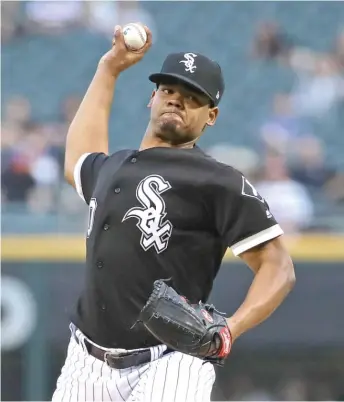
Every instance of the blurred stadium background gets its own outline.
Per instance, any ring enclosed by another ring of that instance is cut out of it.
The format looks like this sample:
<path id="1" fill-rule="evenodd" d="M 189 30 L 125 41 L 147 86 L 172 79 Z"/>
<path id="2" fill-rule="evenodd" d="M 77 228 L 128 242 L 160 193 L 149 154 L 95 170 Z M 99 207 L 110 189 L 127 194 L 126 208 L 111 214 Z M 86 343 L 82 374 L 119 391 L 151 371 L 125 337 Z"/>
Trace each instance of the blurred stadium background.
<path id="1" fill-rule="evenodd" d="M 146 107 L 152 88 L 147 76 L 158 69 L 167 53 L 175 51 L 200 51 L 216 59 L 223 68 L 227 89 L 221 105 L 221 113 L 217 126 L 206 133 L 200 145 L 212 156 L 243 171 L 263 194 L 287 233 L 287 241 L 296 265 L 297 285 L 289 299 L 271 319 L 238 341 L 225 368 L 219 370 L 212 400 L 344 400 L 344 28 L 344 2 L 160 2 L 8 1 L 1 3 L 2 73 L 1 77 L 2 123 L 1 161 L 2 232 L 1 357 L 2 400 L 50 400 L 65 354 L 68 338 L 68 310 L 82 285 L 84 247 L 83 240 L 87 215 L 86 207 L 72 189 L 64 183 L 62 171 L 65 136 L 70 122 L 93 75 L 100 56 L 108 49 L 115 23 L 142 21 L 153 30 L 154 46 L 144 60 L 121 76 L 117 87 L 111 123 L 111 151 L 138 146 L 149 116 Z M 228 253 L 212 296 L 221 311 L 233 312 L 241 301 L 251 279 L 250 273 Z"/>

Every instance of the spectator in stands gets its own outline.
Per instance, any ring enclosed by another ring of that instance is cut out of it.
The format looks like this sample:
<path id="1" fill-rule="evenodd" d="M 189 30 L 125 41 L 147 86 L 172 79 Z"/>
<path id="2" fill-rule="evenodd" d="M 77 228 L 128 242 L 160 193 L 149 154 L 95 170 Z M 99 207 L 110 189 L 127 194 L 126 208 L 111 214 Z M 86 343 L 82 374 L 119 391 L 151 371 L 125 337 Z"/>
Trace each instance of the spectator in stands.
<path id="1" fill-rule="evenodd" d="M 334 54 L 334 57 L 340 69 L 342 74 L 344 73 L 344 28 L 339 34 L 336 39 Z"/>
<path id="2" fill-rule="evenodd" d="M 21 139 L 24 135 L 26 130 L 31 123 L 31 106 L 27 99 L 21 96 L 17 95 L 9 99 L 7 103 L 5 103 L 3 114 L 1 148 L 1 163 L 2 171 L 5 171 L 12 160 L 15 152 L 14 152 L 19 143 L 20 145 Z"/>
<path id="3" fill-rule="evenodd" d="M 290 95 L 287 93 L 277 93 L 274 98 L 272 114 L 262 126 L 260 130 L 261 137 L 265 146 L 283 153 L 292 153 L 293 149 L 298 147 L 298 140 L 302 138 L 306 135 L 312 137 L 309 127 L 305 120 L 296 114 L 292 106 Z"/>
<path id="4" fill-rule="evenodd" d="M 88 26 L 97 31 L 103 33 L 107 36 L 112 35 L 114 26 L 115 24 L 124 25 L 134 21 L 138 21 L 150 27 L 154 38 L 156 37 L 156 28 L 153 17 L 151 15 L 144 7 L 144 2 L 132 0 L 132 1 L 99 1 L 86 2 L 87 16 Z"/>
<path id="5" fill-rule="evenodd" d="M 21 6 L 20 2 L 14 1 L 1 1 L 1 43 L 7 43 L 13 39 L 17 38 L 19 36 L 23 33 L 23 27 L 22 22 L 20 18 L 20 6 Z"/>
<path id="6" fill-rule="evenodd" d="M 287 58 L 291 45 L 290 41 L 287 37 L 281 30 L 277 23 L 273 21 L 268 21 L 262 23 L 258 26 L 254 40 L 252 52 L 253 57 L 258 59 L 271 60 L 283 61 Z"/>
<path id="7" fill-rule="evenodd" d="M 2 172 L 1 176 L 2 198 L 3 203 L 23 203 L 27 202 L 31 193 L 35 186 L 35 182 L 30 172 L 30 167 L 28 159 L 21 155 L 17 155 L 12 157 L 12 158 L 6 169 Z"/>
<path id="8" fill-rule="evenodd" d="M 313 203 L 307 191 L 303 185 L 291 179 L 288 172 L 285 157 L 280 154 L 269 152 L 266 157 L 262 173 L 260 180 L 256 184 L 256 188 L 269 204 L 272 213 L 280 223 L 286 233 L 296 233 L 307 228 L 311 221 L 313 213 Z"/>
<path id="9" fill-rule="evenodd" d="M 48 34 L 63 31 L 63 29 L 81 25 L 84 12 L 84 5 L 82 1 L 73 0 L 65 1 L 46 1 L 26 1 L 27 29 L 31 32 Z"/>
<path id="10" fill-rule="evenodd" d="M 60 168 L 58 162 L 51 153 L 51 146 L 49 142 L 49 138 L 44 131 L 44 126 L 38 125 L 34 125 L 27 134 L 25 143 L 25 147 L 21 151 L 27 157 L 30 162 L 30 173 L 36 184 L 35 190 L 32 193 L 29 200 L 31 209 L 40 212 L 52 210 L 54 207 L 55 199 L 55 195 L 60 177 Z"/>
<path id="11" fill-rule="evenodd" d="M 45 122 L 40 125 L 40 130 L 42 134 L 46 139 L 48 146 L 50 156 L 51 154 L 58 162 L 62 168 L 64 160 L 62 153 L 65 146 L 66 133 L 65 126 L 59 122 Z"/>
<path id="12" fill-rule="evenodd" d="M 294 59 L 293 67 L 298 74 L 298 80 L 293 91 L 293 102 L 295 110 L 302 116 L 307 116 L 320 119 L 326 116 L 329 111 L 340 101 L 344 100 L 344 80 L 340 73 L 339 67 L 335 58 L 329 55 L 319 55 L 314 57 L 313 61 L 306 64 L 296 63 Z"/>
<path id="13" fill-rule="evenodd" d="M 5 129 L 5 137 L 2 145 L 2 157 L 5 157 L 6 165 L 3 165 L 2 183 L 6 202 L 28 202 L 33 209 L 42 211 L 44 208 L 52 209 L 55 197 L 56 187 L 60 177 L 60 168 L 58 162 L 55 157 L 51 152 L 50 138 L 39 124 L 29 123 L 24 119 L 20 119 L 25 115 L 22 114 L 16 123 L 20 125 L 21 131 L 11 131 L 9 123 Z M 11 116 L 10 112 L 7 117 Z"/>
<path id="14" fill-rule="evenodd" d="M 38 186 L 48 186 L 56 184 L 59 178 L 57 161 L 51 156 L 49 138 L 46 136 L 42 126 L 37 125 L 27 133 L 26 150 L 21 151 L 26 154 L 30 162 L 30 171 Z"/>
<path id="15" fill-rule="evenodd" d="M 12 130 L 8 127 L 3 125 L 1 132 L 1 172 L 5 171 L 11 162 L 13 155 L 13 150 L 15 146 L 20 140 L 21 132 L 17 130 Z"/>
<path id="16" fill-rule="evenodd" d="M 324 149 L 322 142 L 314 137 L 308 137 L 300 140 L 299 145 L 296 151 L 296 156 L 290 169 L 291 177 L 295 180 L 303 184 L 310 189 L 321 189 L 325 187 L 326 183 L 335 176 L 336 173 L 334 168 L 329 167 L 325 162 Z"/>
<path id="17" fill-rule="evenodd" d="M 29 101 L 24 97 L 20 95 L 14 95 L 5 103 L 3 121 L 3 125 L 10 129 L 15 130 L 25 130 L 28 125 L 32 122 L 31 115 L 31 106 Z"/>
<path id="18" fill-rule="evenodd" d="M 252 179 L 255 172 L 259 166 L 259 156 L 251 149 L 247 147 L 241 146 L 235 146 L 231 144 L 227 143 L 219 143 L 215 144 L 207 149 L 207 154 L 215 159 L 219 162 L 232 166 L 237 169 L 244 174 L 247 178 Z"/>
<path id="19" fill-rule="evenodd" d="M 326 185 L 326 192 L 330 199 L 334 201 L 339 205 L 340 205 L 344 206 L 344 172 L 342 171 L 343 172 L 338 172 Z"/>

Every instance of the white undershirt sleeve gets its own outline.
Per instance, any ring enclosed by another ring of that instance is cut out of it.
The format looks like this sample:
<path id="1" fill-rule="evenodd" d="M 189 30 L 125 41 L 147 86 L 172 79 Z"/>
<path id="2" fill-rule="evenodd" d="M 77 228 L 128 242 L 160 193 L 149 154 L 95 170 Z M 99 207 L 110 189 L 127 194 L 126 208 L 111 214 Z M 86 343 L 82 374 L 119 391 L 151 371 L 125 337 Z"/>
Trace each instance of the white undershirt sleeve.
<path id="1" fill-rule="evenodd" d="M 231 249 L 234 255 L 237 256 L 242 253 L 260 244 L 273 239 L 283 234 L 284 233 L 282 229 L 279 224 L 270 227 L 245 239 L 242 240 L 231 246 Z"/>
<path id="2" fill-rule="evenodd" d="M 82 200 L 86 202 L 84 196 L 82 188 L 81 175 L 81 169 L 83 164 L 85 160 L 90 154 L 91 153 L 86 153 L 82 155 L 81 156 L 77 162 L 74 169 L 74 177 L 75 187 L 78 194 L 81 198 Z"/>

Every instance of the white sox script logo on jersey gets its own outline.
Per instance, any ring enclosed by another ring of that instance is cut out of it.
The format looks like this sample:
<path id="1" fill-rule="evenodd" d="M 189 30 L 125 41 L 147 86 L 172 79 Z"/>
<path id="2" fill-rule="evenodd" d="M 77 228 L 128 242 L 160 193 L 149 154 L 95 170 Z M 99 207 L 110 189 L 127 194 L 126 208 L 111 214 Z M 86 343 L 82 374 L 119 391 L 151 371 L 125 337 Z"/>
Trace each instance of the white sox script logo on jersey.
<path id="1" fill-rule="evenodd" d="M 195 69 L 198 67 L 194 65 L 195 61 L 195 59 L 193 58 L 197 57 L 197 55 L 193 53 L 185 53 L 184 56 L 186 60 L 182 60 L 178 63 L 184 63 L 185 65 L 185 71 L 192 73 L 194 73 Z"/>
<path id="2" fill-rule="evenodd" d="M 142 233 L 140 243 L 143 249 L 146 251 L 153 246 L 158 254 L 167 249 L 170 236 L 172 232 L 172 224 L 167 220 L 163 220 L 166 216 L 165 207 L 165 203 L 163 199 L 160 195 L 171 188 L 171 184 L 158 175 L 150 175 L 142 180 L 139 184 L 136 191 L 136 197 L 143 207 L 142 208 L 138 207 L 131 208 L 124 216 L 122 222 L 129 218 L 134 217 L 138 219 L 137 227 L 139 228 Z"/>

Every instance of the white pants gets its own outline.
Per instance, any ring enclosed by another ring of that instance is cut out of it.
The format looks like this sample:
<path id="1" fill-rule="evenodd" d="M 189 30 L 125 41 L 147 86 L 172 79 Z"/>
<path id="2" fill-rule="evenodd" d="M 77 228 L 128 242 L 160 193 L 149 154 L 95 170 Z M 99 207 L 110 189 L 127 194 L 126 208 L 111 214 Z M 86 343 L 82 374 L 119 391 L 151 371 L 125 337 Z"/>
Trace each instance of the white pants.
<path id="1" fill-rule="evenodd" d="M 178 352 L 172 352 L 163 356 L 166 345 L 161 345 L 151 348 L 151 362 L 140 366 L 117 370 L 111 368 L 105 363 L 88 354 L 83 344 L 84 335 L 78 330 L 70 339 L 66 360 L 57 382 L 57 386 L 52 398 L 53 402 L 61 401 L 65 402 L 92 401 L 118 401 L 157 402 L 201 402 L 210 401 L 210 395 L 215 379 L 215 372 L 212 364 L 206 363 L 200 359 Z M 75 336 L 81 341 L 76 343 Z"/>

